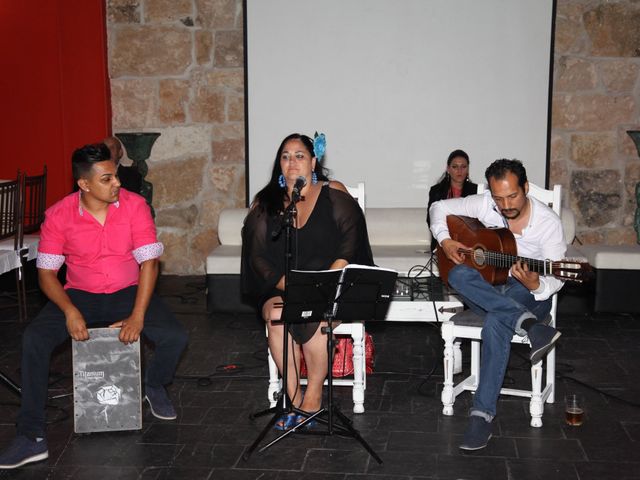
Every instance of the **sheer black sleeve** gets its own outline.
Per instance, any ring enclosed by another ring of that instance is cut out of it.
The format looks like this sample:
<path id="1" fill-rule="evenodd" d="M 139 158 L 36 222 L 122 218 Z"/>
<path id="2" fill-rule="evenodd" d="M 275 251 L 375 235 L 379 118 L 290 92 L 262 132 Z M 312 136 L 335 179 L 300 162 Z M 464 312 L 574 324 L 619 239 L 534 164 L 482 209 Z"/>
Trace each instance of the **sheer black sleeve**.
<path id="1" fill-rule="evenodd" d="M 274 288 L 284 273 L 272 244 L 269 240 L 271 235 L 272 224 L 267 213 L 257 207 L 252 209 L 246 217 L 242 233 L 241 278 L 242 294 L 256 300 L 264 298 L 265 294 Z"/>
<path id="2" fill-rule="evenodd" d="M 366 265 L 374 265 L 372 253 L 369 241 L 365 218 L 363 213 L 358 203 L 348 194 L 340 190 L 329 188 L 329 194 L 333 210 L 333 217 L 339 232 L 339 244 L 337 250 L 336 259 L 345 259 L 348 263 L 352 263 Z"/>

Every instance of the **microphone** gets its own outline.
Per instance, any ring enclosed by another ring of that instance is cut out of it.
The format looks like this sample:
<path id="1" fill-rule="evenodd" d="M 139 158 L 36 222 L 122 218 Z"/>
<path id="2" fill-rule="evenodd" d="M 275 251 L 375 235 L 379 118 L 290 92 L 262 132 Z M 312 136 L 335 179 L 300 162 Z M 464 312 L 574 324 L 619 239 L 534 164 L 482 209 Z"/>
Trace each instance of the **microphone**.
<path id="1" fill-rule="evenodd" d="M 302 189 L 306 184 L 306 178 L 303 176 L 299 176 L 296 180 L 294 186 L 292 190 L 293 195 L 300 195 Z"/>
<path id="2" fill-rule="evenodd" d="M 301 195 L 301 190 L 306 184 L 306 178 L 303 176 L 299 176 L 296 180 L 293 188 L 291 197 L 292 205 L 304 199 Z"/>

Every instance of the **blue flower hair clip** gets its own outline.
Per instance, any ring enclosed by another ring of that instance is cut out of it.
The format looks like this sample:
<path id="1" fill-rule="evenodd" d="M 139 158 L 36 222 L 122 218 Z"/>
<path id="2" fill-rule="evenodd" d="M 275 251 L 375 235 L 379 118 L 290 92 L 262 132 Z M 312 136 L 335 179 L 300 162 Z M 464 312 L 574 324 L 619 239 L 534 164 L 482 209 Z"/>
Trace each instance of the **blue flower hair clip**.
<path id="1" fill-rule="evenodd" d="M 321 133 L 315 132 L 314 136 L 313 145 L 314 155 L 318 161 L 322 160 L 325 154 L 326 150 L 326 138 L 324 133 Z"/>

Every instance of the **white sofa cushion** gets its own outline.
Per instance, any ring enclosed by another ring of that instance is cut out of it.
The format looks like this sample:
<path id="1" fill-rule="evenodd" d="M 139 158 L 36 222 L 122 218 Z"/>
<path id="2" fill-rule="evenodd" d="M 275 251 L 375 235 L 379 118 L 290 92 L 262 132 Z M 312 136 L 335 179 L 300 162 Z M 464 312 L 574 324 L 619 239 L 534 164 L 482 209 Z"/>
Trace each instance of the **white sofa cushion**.
<path id="1" fill-rule="evenodd" d="M 206 274 L 240 274 L 241 245 L 218 245 L 208 256 L 206 260 Z"/>
<path id="2" fill-rule="evenodd" d="M 413 267 L 426 265 L 430 257 L 426 248 L 421 245 L 372 245 L 372 249 L 374 261 L 378 266 L 396 270 L 401 275 L 406 275 Z M 412 276 L 420 272 L 413 270 Z"/>
<path id="3" fill-rule="evenodd" d="M 223 245 L 242 245 L 242 241 L 241 232 L 244 220 L 248 212 L 248 208 L 236 208 L 234 209 L 225 209 L 221 211 L 218 224 L 218 238 L 222 246 Z"/>
<path id="4" fill-rule="evenodd" d="M 431 241 L 431 236 L 426 221 L 426 207 L 424 208 L 367 208 L 366 215 L 368 232 L 371 245 L 417 245 L 417 248 L 428 249 Z"/>
<path id="5" fill-rule="evenodd" d="M 561 211 L 561 216 L 560 214 L 565 239 L 568 244 L 572 243 L 575 237 L 575 217 L 571 209 L 566 208 L 562 208 Z"/>
<path id="6" fill-rule="evenodd" d="M 640 245 L 605 245 L 596 244 L 592 245 L 583 245 L 579 247 L 579 251 L 583 253 L 593 267 L 600 269 L 638 270 L 640 270 Z"/>

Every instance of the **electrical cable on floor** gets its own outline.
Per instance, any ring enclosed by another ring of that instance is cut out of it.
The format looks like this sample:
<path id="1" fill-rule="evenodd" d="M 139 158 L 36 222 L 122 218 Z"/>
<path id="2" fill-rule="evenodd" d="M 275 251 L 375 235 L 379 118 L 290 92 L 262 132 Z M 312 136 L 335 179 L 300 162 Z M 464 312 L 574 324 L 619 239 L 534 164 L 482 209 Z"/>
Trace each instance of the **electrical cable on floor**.
<path id="1" fill-rule="evenodd" d="M 603 390 L 588 384 L 582 381 L 570 376 L 565 375 L 561 375 L 557 378 L 572 381 L 586 388 L 596 392 L 604 396 L 633 407 L 640 408 L 640 403 L 636 402 L 633 402 L 607 392 Z"/>
<path id="2" fill-rule="evenodd" d="M 426 397 L 430 397 L 433 395 L 427 394 L 427 393 L 423 391 L 423 388 L 431 378 L 433 375 L 436 369 L 439 365 L 441 365 L 438 361 L 434 362 L 434 363 L 432 368 L 423 381 L 418 385 L 417 390 L 418 394 L 419 394 Z"/>
<path id="3" fill-rule="evenodd" d="M 566 363 L 556 363 L 557 379 L 561 379 L 571 381 L 602 395 L 630 406 L 640 408 L 640 403 L 630 401 L 584 382 L 566 374 L 567 373 L 571 373 L 575 371 L 575 367 Z M 519 352 L 511 350 L 513 353 L 525 360 L 522 364 L 524 366 L 509 367 L 509 369 L 526 371 L 530 370 L 530 366 L 531 364 L 529 358 Z M 562 369 L 566 369 L 565 373 L 560 372 Z"/>
<path id="4" fill-rule="evenodd" d="M 410 281 L 409 287 L 410 291 L 411 301 L 420 299 L 421 300 L 431 301 L 435 317 L 435 324 L 441 323 L 436 303 L 437 299 L 434 289 L 436 281 L 439 281 L 439 277 L 434 274 L 433 268 L 436 260 L 432 252 L 430 252 L 430 257 L 424 265 L 419 264 L 411 267 L 406 275 Z M 420 284 L 420 279 L 423 279 L 426 286 L 424 289 Z M 428 270 L 429 276 L 421 277 Z M 443 284 L 443 296 L 445 286 Z"/>

